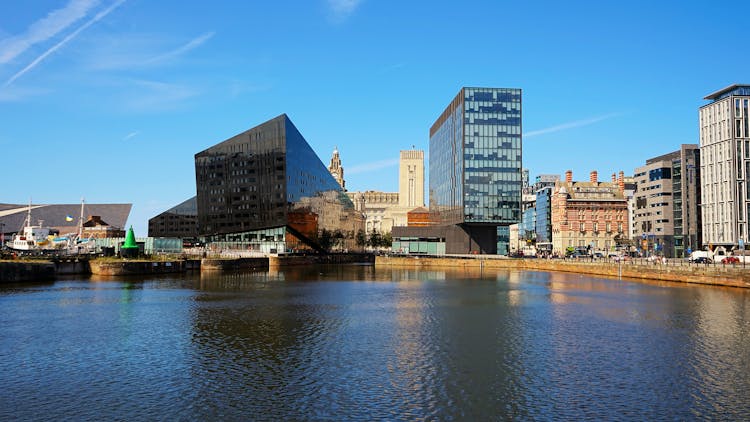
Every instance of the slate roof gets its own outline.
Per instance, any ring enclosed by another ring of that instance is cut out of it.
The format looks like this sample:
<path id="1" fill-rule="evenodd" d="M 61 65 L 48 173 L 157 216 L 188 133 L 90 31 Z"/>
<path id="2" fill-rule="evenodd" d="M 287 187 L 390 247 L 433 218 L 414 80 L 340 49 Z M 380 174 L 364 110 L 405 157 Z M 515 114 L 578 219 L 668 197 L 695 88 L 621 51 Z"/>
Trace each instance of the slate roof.
<path id="1" fill-rule="evenodd" d="M 43 220 L 43 226 L 60 229 L 60 233 L 72 232 L 77 229 L 81 212 L 81 203 L 77 204 L 32 204 L 31 217 L 31 223 L 35 225 L 39 224 L 39 220 Z M 99 216 L 113 227 L 124 228 L 133 204 L 84 204 L 84 221 L 93 215 Z M 15 233 L 23 228 L 28 209 L 28 205 L 1 203 L 0 208 L 0 230 L 6 233 Z M 66 221 L 66 216 L 71 216 L 73 221 Z"/>
<path id="2" fill-rule="evenodd" d="M 603 182 L 572 182 L 558 181 L 556 183 L 557 193 L 566 193 L 568 196 L 568 200 L 577 201 L 575 200 L 586 201 L 624 201 L 625 199 L 623 192 L 619 190 L 619 186 L 617 183 Z"/>

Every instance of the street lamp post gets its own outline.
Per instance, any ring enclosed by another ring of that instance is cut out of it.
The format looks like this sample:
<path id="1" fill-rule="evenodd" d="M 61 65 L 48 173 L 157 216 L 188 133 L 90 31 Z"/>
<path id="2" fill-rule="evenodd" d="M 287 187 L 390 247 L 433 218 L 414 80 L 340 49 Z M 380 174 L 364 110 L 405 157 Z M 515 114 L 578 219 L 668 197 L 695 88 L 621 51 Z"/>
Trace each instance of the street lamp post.
<path id="1" fill-rule="evenodd" d="M 745 250 L 745 243 L 743 238 L 739 238 L 738 245 L 739 246 L 738 249 L 742 251 L 741 253 L 742 258 L 743 270 L 745 267 L 745 257 L 746 259 Z"/>

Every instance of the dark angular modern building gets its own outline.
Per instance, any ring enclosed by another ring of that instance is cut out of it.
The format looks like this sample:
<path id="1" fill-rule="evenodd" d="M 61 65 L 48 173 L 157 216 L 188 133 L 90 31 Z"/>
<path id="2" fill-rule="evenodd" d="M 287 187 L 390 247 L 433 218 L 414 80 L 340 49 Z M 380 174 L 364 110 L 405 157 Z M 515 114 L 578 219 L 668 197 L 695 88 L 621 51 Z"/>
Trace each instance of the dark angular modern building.
<path id="1" fill-rule="evenodd" d="M 199 234 L 211 242 L 243 242 L 250 248 L 270 253 L 302 249 L 326 250 L 331 249 L 356 249 L 355 234 L 364 227 L 364 219 L 344 192 L 285 113 L 260 125 L 234 136 L 195 155 L 195 164 L 197 195 L 196 199 Z"/>
<path id="2" fill-rule="evenodd" d="M 194 238 L 198 237 L 197 196 L 191 198 L 150 219 L 149 218 L 148 233 L 148 237 L 163 237 Z"/>
<path id="3" fill-rule="evenodd" d="M 521 221 L 522 162 L 521 105 L 521 90 L 509 88 L 479 88 L 463 87 L 431 127 L 430 132 L 429 194 L 431 221 L 438 226 L 456 225 L 464 234 L 457 237 L 453 228 L 451 237 L 460 241 L 446 242 L 446 253 L 467 253 L 508 254 L 508 226 Z"/>

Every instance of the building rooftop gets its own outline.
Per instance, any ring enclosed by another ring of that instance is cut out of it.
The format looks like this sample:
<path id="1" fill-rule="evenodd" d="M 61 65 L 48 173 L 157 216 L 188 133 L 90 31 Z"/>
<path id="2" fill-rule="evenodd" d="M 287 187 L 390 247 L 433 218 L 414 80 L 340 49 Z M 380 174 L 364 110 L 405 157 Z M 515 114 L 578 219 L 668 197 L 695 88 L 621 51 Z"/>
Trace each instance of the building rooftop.
<path id="1" fill-rule="evenodd" d="M 556 188 L 557 193 L 568 194 L 568 201 L 620 201 L 624 200 L 623 192 L 619 188 L 619 184 L 610 182 L 595 182 L 575 181 L 571 182 L 557 181 Z"/>
<path id="2" fill-rule="evenodd" d="M 38 204 L 31 207 L 32 224 L 37 225 L 41 219 L 44 226 L 59 229 L 63 234 L 67 231 L 75 231 L 78 225 L 81 212 L 81 204 Z M 84 216 L 96 215 L 114 227 L 124 228 L 133 204 L 88 204 L 84 204 Z M 22 230 L 30 205 L 14 204 L 5 204 L 0 204 L 0 230 L 7 234 Z"/>
<path id="3" fill-rule="evenodd" d="M 740 84 L 734 84 L 714 92 L 703 98 L 706 100 L 713 100 L 715 101 L 728 96 L 733 95 L 750 95 L 750 85 Z"/>

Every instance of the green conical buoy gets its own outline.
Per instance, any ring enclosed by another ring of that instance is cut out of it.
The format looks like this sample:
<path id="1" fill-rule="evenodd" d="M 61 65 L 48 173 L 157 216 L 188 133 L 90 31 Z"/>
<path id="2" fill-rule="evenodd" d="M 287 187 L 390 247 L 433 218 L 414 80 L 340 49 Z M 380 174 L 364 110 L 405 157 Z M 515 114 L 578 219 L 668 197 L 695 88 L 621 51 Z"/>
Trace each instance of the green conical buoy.
<path id="1" fill-rule="evenodd" d="M 138 246 L 136 242 L 134 232 L 132 226 L 131 226 L 128 231 L 124 242 L 120 249 L 121 249 L 121 253 L 123 257 L 134 257 L 138 255 Z"/>
<path id="2" fill-rule="evenodd" d="M 125 241 L 121 248 L 126 249 L 138 248 L 138 246 L 135 240 L 135 237 L 134 232 L 132 226 L 131 226 L 128 231 L 126 235 Z"/>

